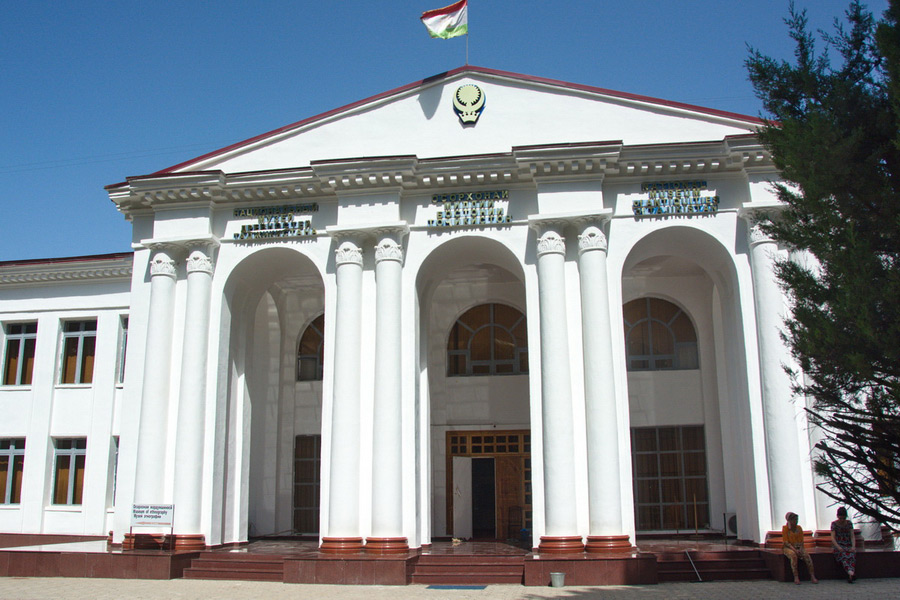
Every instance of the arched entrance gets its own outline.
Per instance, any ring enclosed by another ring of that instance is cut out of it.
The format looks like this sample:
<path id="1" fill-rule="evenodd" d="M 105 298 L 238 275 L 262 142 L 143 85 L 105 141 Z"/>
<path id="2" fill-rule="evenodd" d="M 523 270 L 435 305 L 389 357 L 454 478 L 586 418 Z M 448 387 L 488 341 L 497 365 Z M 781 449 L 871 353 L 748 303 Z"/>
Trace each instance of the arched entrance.
<path id="1" fill-rule="evenodd" d="M 420 312 L 420 364 L 427 373 L 427 391 L 419 396 L 428 399 L 430 412 L 430 434 L 432 531 L 435 538 L 451 536 L 463 539 L 519 539 L 522 529 L 532 529 L 529 388 L 524 274 L 518 259 L 502 243 L 480 236 L 460 236 L 437 247 L 423 263 L 416 282 Z"/>
<path id="2" fill-rule="evenodd" d="M 318 269 L 309 258 L 290 248 L 267 248 L 247 256 L 232 271 L 225 286 L 220 364 L 226 366 L 220 377 L 226 420 L 224 444 L 223 535 L 225 541 L 241 541 L 261 535 L 318 534 L 319 458 L 322 416 L 321 334 L 325 287 Z"/>
<path id="3" fill-rule="evenodd" d="M 635 523 L 637 534 L 724 530 L 726 517 L 738 512 L 738 521 L 752 522 L 755 518 L 752 449 L 750 437 L 745 354 L 733 257 L 715 238 L 695 228 L 678 226 L 661 229 L 641 239 L 632 249 L 624 265 L 622 280 L 623 318 L 631 439 Z"/>

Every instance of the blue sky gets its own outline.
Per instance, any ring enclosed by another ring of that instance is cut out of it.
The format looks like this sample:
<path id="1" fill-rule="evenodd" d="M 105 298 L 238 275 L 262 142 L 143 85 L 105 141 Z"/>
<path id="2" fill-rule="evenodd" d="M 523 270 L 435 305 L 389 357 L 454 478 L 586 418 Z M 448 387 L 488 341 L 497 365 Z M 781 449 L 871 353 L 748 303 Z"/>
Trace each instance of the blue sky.
<path id="1" fill-rule="evenodd" d="M 418 19 L 421 12 L 448 4 L 451 0 L 233 1 L 196 2 L 32 0 L 6 3 L 0 28 L 0 185 L 4 229 L 0 241 L 0 261 L 129 251 L 131 230 L 102 188 L 130 176 L 150 173 L 224 146 L 337 107 L 465 64 L 466 39 L 432 40 Z M 469 64 L 685 102 L 750 115 L 761 113 L 743 67 L 748 43 L 775 57 L 788 58 L 793 50 L 783 23 L 789 0 L 636 0 L 626 1 L 469 0 Z M 807 8 L 812 28 L 830 28 L 833 18 L 842 15 L 850 0 L 797 0 L 797 6 Z M 881 0 L 867 3 L 879 17 L 888 2 Z"/>

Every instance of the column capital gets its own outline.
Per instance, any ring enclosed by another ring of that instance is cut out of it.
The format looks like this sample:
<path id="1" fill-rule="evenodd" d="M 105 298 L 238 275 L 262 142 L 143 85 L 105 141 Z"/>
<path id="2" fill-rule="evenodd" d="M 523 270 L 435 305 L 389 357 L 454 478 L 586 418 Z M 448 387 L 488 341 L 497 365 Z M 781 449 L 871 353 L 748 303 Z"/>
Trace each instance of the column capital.
<path id="1" fill-rule="evenodd" d="M 200 272 L 212 274 L 214 269 L 214 265 L 211 257 L 205 249 L 195 248 L 190 253 L 186 260 L 186 267 L 187 273 Z"/>
<path id="2" fill-rule="evenodd" d="M 346 264 L 352 264 L 363 265 L 362 249 L 356 239 L 347 237 L 336 242 L 338 246 L 335 250 L 335 264 L 338 266 Z"/>
<path id="3" fill-rule="evenodd" d="M 538 237 L 537 244 L 537 256 L 540 257 L 549 254 L 558 254 L 565 255 L 566 251 L 565 238 L 553 229 L 548 229 Z"/>
<path id="4" fill-rule="evenodd" d="M 754 246 L 765 243 L 774 243 L 775 241 L 771 236 L 764 231 L 760 225 L 761 221 L 777 219 L 779 215 L 786 207 L 782 204 L 764 204 L 744 203 L 738 212 L 738 216 L 748 222 L 748 234 L 750 245 Z"/>
<path id="5" fill-rule="evenodd" d="M 608 241 L 606 236 L 601 227 L 591 224 L 583 229 L 582 233 L 578 235 L 579 245 L 579 255 L 589 251 L 600 250 L 606 252 L 608 249 Z"/>
<path id="6" fill-rule="evenodd" d="M 385 261 L 394 261 L 402 263 L 403 257 L 403 246 L 391 237 L 384 237 L 375 245 L 375 258 L 376 264 Z"/>
<path id="7" fill-rule="evenodd" d="M 158 248 L 155 252 L 150 262 L 149 268 L 151 277 L 160 276 L 165 276 L 175 278 L 177 274 L 176 263 L 168 254 L 170 253 Z"/>

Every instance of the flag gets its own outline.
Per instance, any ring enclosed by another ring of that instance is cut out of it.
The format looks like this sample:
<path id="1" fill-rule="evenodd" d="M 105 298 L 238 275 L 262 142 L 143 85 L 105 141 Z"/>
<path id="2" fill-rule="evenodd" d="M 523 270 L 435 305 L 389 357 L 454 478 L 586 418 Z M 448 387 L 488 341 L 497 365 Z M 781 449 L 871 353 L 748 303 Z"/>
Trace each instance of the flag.
<path id="1" fill-rule="evenodd" d="M 430 36 L 434 38 L 447 39 L 467 34 L 467 0 L 460 1 L 445 7 L 424 12 L 420 18 L 428 30 Z"/>

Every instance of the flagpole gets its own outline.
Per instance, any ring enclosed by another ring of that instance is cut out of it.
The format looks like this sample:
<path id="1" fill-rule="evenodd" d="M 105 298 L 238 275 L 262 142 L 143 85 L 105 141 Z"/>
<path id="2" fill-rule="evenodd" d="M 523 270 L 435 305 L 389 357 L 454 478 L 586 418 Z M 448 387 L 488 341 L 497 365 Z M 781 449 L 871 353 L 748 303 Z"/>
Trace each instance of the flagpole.
<path id="1" fill-rule="evenodd" d="M 467 67 L 469 63 L 469 36 L 467 31 L 466 36 L 466 58 L 465 63 Z"/>

